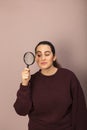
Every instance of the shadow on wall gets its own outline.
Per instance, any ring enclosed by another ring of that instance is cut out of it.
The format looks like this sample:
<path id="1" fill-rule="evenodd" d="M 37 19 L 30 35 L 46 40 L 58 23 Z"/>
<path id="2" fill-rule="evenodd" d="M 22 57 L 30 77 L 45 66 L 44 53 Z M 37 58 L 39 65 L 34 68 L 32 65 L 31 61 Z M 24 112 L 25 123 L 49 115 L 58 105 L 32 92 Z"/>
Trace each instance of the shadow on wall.
<path id="1" fill-rule="evenodd" d="M 70 48 L 70 43 L 66 42 L 59 42 L 59 43 L 56 48 L 57 48 L 56 51 L 58 61 L 61 65 L 62 67 L 68 68 L 72 68 L 73 64 L 73 51 L 71 46 Z M 71 45 L 72 45 L 72 44 L 71 43 Z M 63 66 L 63 65 L 64 65 L 65 66 Z"/>
<path id="2" fill-rule="evenodd" d="M 69 69 L 75 73 L 80 82 L 83 89 L 84 95 L 85 93 L 86 102 L 87 104 L 87 68 L 84 67 L 85 59 L 83 60 L 84 59 L 79 59 L 82 61 L 78 62 L 78 58 L 79 58 L 77 54 L 78 52 L 78 51 L 77 49 L 77 53 L 74 51 L 73 43 L 65 42 L 60 42 L 60 43 L 56 45 L 56 51 L 58 63 L 64 68 L 65 68 Z M 84 60 L 84 64 L 83 62 Z"/>

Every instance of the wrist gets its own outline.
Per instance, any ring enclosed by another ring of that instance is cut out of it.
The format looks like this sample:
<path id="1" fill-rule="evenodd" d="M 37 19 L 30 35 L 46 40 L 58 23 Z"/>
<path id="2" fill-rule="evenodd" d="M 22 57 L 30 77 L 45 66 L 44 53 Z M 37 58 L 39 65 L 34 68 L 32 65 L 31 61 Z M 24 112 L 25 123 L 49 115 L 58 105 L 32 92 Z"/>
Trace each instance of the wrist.
<path id="1" fill-rule="evenodd" d="M 23 87 L 24 86 L 28 86 L 28 82 L 26 83 L 27 82 L 22 82 Z"/>

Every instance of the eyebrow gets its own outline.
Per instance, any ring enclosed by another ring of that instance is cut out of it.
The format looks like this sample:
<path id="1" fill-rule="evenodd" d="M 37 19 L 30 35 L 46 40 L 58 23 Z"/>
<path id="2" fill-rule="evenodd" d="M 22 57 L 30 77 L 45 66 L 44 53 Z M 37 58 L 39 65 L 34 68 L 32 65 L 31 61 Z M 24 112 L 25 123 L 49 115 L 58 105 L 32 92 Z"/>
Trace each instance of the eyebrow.
<path id="1" fill-rule="evenodd" d="M 51 51 L 45 51 L 44 53 L 51 53 Z M 41 51 L 37 51 L 34 53 L 42 53 Z"/>

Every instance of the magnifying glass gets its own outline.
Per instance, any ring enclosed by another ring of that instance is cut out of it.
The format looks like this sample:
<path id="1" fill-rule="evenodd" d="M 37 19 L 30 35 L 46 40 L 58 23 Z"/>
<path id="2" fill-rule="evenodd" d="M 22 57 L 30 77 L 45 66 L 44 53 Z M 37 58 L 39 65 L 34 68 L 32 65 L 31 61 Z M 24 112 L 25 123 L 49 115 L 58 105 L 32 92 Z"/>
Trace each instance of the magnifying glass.
<path id="1" fill-rule="evenodd" d="M 35 57 L 33 53 L 31 52 L 26 52 L 23 57 L 23 59 L 24 63 L 28 66 L 26 67 L 29 68 L 29 66 L 33 64 L 35 61 Z"/>

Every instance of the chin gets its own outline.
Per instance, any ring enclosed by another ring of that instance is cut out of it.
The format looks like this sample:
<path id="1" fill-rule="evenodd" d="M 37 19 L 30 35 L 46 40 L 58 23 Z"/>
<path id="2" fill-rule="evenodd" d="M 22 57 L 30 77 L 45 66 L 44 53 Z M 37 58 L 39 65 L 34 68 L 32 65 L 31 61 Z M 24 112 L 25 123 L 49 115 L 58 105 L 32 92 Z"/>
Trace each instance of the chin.
<path id="1" fill-rule="evenodd" d="M 49 67 L 45 66 L 40 66 L 40 69 L 47 69 Z"/>
<path id="2" fill-rule="evenodd" d="M 45 67 L 40 67 L 41 70 L 45 70 L 50 69 L 50 66 L 43 66 Z"/>

